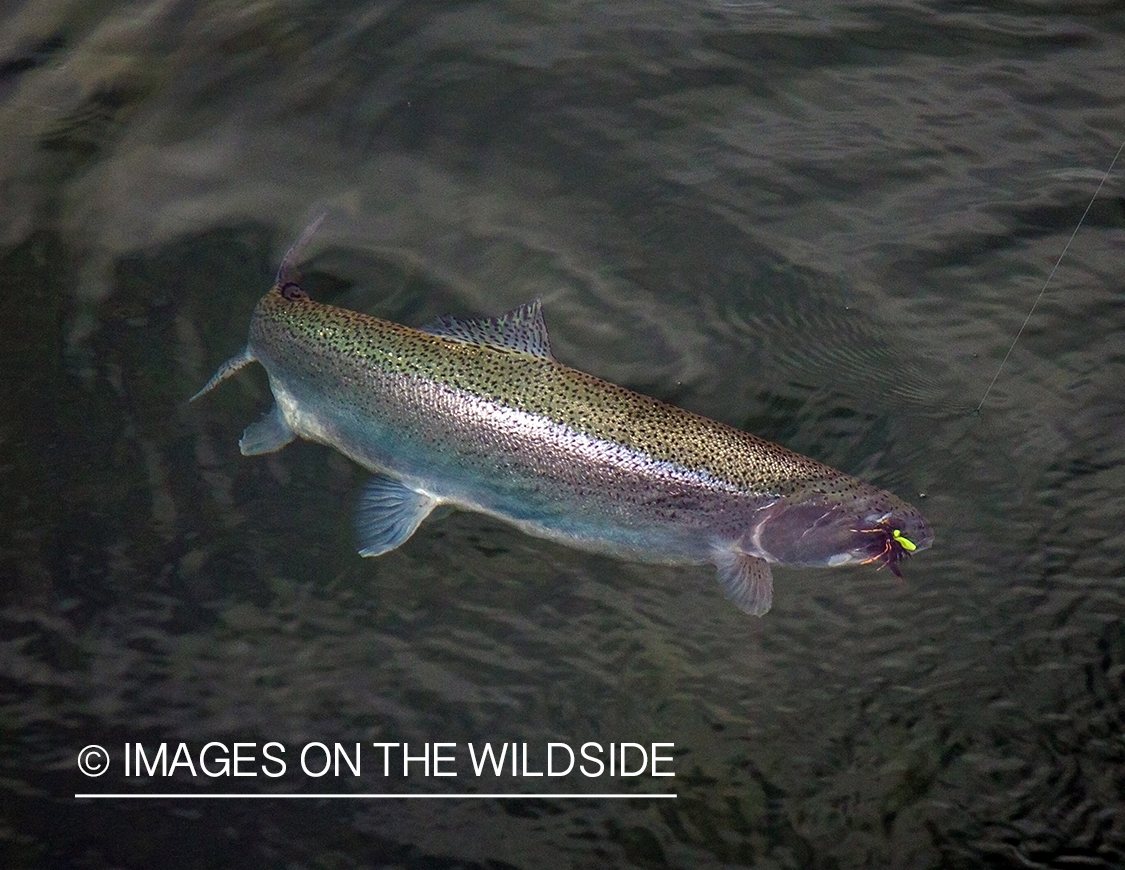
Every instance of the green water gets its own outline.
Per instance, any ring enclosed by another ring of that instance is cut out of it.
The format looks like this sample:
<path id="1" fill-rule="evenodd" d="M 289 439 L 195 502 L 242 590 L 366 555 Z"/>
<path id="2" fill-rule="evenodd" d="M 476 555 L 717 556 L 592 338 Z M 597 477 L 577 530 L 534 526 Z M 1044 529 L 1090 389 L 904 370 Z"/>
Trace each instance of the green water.
<path id="1" fill-rule="evenodd" d="M 972 413 L 1123 138 L 1121 74 L 1125 21 L 1116 5 L 727 3 L 61 3 L 32 0 L 0 15 L 0 499 L 0 863 L 7 867 L 806 868 L 1118 867 L 1125 864 L 1125 690 L 1124 383 L 1121 171 L 1111 174 L 979 416 Z M 251 310 L 301 226 L 321 208 L 331 211 L 303 266 L 314 297 L 417 326 L 440 314 L 496 313 L 541 295 L 556 355 L 568 364 L 775 440 L 898 493 L 927 513 L 935 546 L 905 565 L 905 583 L 875 570 L 775 571 L 774 610 L 760 621 L 725 600 L 710 571 L 631 565 L 539 542 L 483 517 L 461 514 L 427 522 L 404 548 L 372 561 L 355 556 L 351 512 L 365 474 L 329 449 L 300 443 L 268 457 L 242 458 L 237 437 L 270 406 L 263 373 L 249 370 L 199 404 L 185 401 L 244 342 Z M 467 746 L 527 742 L 534 770 L 548 743 L 672 743 L 674 778 L 473 776 Z M 125 747 L 251 743 L 285 746 L 285 776 L 125 776 Z M 374 743 L 455 743 L 457 777 L 382 775 Z M 364 773 L 312 777 L 298 767 L 302 746 L 363 743 Z M 340 800 L 76 800 L 75 793 L 345 793 Z M 363 799 L 379 794 L 675 792 L 676 799 Z M 89 743 L 109 749 L 109 772 L 86 778 L 75 761 Z"/>

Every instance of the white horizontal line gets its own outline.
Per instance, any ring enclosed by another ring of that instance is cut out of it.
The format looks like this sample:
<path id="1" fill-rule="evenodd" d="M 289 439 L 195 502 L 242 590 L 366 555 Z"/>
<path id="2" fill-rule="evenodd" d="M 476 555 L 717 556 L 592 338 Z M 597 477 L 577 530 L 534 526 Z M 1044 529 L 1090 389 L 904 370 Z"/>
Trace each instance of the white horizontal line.
<path id="1" fill-rule="evenodd" d="M 364 793 L 356 794 L 336 793 L 75 793 L 75 799 L 395 799 L 615 799 L 676 799 L 677 793 L 641 793 L 637 794 L 619 793 L 541 793 L 537 794 L 509 793 L 426 794 Z"/>

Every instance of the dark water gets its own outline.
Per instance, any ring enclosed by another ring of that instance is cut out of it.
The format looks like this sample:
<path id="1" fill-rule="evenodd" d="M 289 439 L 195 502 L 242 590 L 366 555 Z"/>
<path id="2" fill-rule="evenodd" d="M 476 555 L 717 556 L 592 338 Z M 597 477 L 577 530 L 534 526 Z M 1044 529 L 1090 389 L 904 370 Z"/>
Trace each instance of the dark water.
<path id="1" fill-rule="evenodd" d="M 624 2 L 620 3 L 32 2 L 3 13 L 0 41 L 1 502 L 0 861 L 5 867 L 576 868 L 606 867 L 1125 867 L 1125 363 L 1123 166 L 1108 179 L 979 416 L 971 414 L 1125 134 L 1125 14 L 1118 3 Z M 309 254 L 306 285 L 317 298 L 417 325 L 440 313 L 498 312 L 540 294 L 561 360 L 773 439 L 873 481 L 920 505 L 937 531 L 935 547 L 908 564 L 905 584 L 874 570 L 776 571 L 774 611 L 757 621 L 729 605 L 708 569 L 652 568 L 576 553 L 469 514 L 427 523 L 406 547 L 375 561 L 355 557 L 349 513 L 364 474 L 330 450 L 300 443 L 270 457 L 241 458 L 237 437 L 269 404 L 262 371 L 249 372 L 193 406 L 184 401 L 244 340 L 251 309 L 302 224 L 322 207 L 332 212 Z M 674 743 L 674 778 L 475 778 L 461 758 L 457 777 L 305 776 L 296 767 L 302 745 L 363 742 L 528 742 Z M 125 777 L 124 744 L 208 744 L 281 742 L 290 766 L 284 778 Z M 257 793 L 676 792 L 677 799 L 84 801 L 75 792 Z M 78 750 L 94 742 L 110 749 L 111 770 L 95 780 L 78 774 Z"/>

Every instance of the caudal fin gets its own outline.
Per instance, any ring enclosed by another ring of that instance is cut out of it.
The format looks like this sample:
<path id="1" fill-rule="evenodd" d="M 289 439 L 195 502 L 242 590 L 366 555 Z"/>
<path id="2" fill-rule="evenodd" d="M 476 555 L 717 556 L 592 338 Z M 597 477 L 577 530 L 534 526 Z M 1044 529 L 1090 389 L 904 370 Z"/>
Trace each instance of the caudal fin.
<path id="1" fill-rule="evenodd" d="M 204 387 L 190 398 L 190 403 L 211 390 L 219 384 L 256 359 L 250 352 L 248 348 L 244 348 L 240 353 L 223 363 Z"/>

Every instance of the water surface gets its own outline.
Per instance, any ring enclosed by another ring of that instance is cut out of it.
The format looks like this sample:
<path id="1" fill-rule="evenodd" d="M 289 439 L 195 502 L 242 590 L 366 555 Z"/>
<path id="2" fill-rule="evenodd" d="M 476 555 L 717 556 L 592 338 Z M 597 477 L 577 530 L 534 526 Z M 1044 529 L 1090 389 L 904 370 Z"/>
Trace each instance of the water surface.
<path id="1" fill-rule="evenodd" d="M 1125 18 L 1115 4 L 640 2 L 616 3 L 27 2 L 4 14 L 0 37 L 0 285 L 3 289 L 2 541 L 0 839 L 10 867 L 1018 867 L 1125 865 L 1125 594 L 1122 248 L 1125 214 L 1120 170 L 1107 181 L 979 415 L 972 413 L 1124 136 L 1121 79 Z M 730 606 L 708 570 L 635 566 L 537 541 L 481 516 L 457 515 L 426 523 L 404 548 L 373 561 L 355 556 L 350 513 L 364 473 L 327 449 L 299 443 L 272 457 L 241 458 L 236 440 L 270 403 L 263 373 L 248 372 L 192 406 L 184 401 L 244 342 L 251 308 L 306 219 L 331 210 L 304 265 L 315 298 L 416 325 L 442 314 L 495 313 L 541 295 L 557 356 L 576 367 L 760 434 L 876 483 L 921 506 L 937 532 L 934 547 L 907 564 L 905 584 L 874 570 L 777 571 L 773 612 L 758 621 Z M 125 742 L 274 741 L 297 747 L 309 741 L 675 742 L 675 780 L 369 779 L 125 780 L 119 754 Z M 676 791 L 675 801 L 85 802 L 75 791 L 585 791 Z M 90 742 L 119 753 L 105 778 L 79 776 L 74 758 Z"/>

